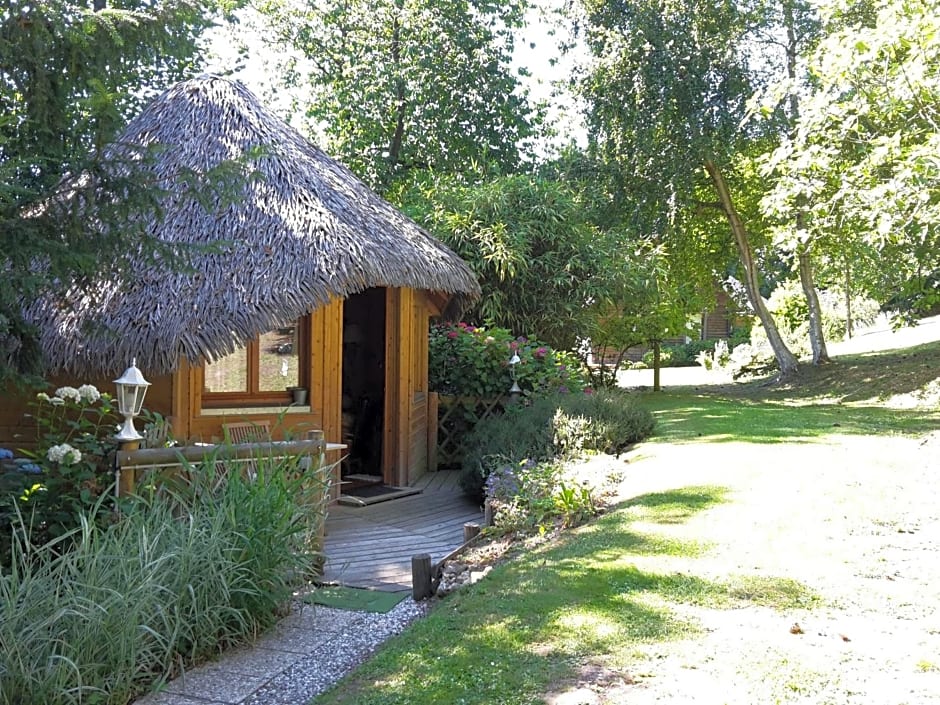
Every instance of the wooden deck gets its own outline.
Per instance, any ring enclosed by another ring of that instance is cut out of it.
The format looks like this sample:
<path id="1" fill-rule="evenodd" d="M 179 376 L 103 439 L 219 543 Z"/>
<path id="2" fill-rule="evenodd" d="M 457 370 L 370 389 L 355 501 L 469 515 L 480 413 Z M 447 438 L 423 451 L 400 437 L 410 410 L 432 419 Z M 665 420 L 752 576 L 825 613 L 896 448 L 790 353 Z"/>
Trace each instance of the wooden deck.
<path id="1" fill-rule="evenodd" d="M 426 475 L 414 485 L 423 491 L 419 494 L 360 507 L 331 505 L 326 526 L 325 550 L 327 557 L 323 578 L 325 582 L 387 590 L 411 590 L 411 559 L 415 554 L 429 553 L 434 563 L 463 543 L 463 525 L 467 522 L 483 522 L 483 511 L 463 495 L 457 483 L 458 471 L 441 470 Z"/>

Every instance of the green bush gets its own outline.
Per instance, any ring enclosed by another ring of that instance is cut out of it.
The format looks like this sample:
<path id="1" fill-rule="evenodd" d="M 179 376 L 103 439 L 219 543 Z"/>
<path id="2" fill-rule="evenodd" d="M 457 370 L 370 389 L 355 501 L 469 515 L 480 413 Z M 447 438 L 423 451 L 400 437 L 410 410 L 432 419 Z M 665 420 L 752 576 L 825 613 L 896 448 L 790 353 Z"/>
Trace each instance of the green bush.
<path id="1" fill-rule="evenodd" d="M 468 495 L 482 502 L 486 480 L 492 471 L 500 467 L 516 465 L 528 460 L 537 462 L 574 457 L 585 451 L 619 452 L 626 446 L 649 436 L 654 424 L 651 414 L 636 405 L 631 395 L 623 390 L 603 390 L 592 393 L 562 394 L 533 399 L 530 403 L 510 408 L 503 416 L 484 420 L 475 427 L 466 444 L 469 450 L 462 465 L 460 485 Z"/>
<path id="2" fill-rule="evenodd" d="M 114 433 L 118 418 L 110 396 L 99 392 L 94 386 L 85 384 L 77 388 L 68 386 L 58 388 L 52 396 L 44 392 L 37 393 L 30 407 L 38 432 L 36 453 L 21 453 L 27 457 L 6 464 L 0 476 L 0 565 L 8 564 L 10 548 L 9 539 L 18 511 L 28 512 L 33 520 L 31 539 L 38 545 L 44 544 L 75 529 L 113 481 L 113 470 L 108 458 L 117 448 Z"/>
<path id="3" fill-rule="evenodd" d="M 225 646 L 249 641 L 276 621 L 301 579 L 311 571 L 317 556 L 310 551 L 310 533 L 317 525 L 303 519 L 313 509 L 299 500 L 316 491 L 308 478 L 302 481 L 293 460 L 270 465 L 259 459 L 252 482 L 243 480 L 239 472 L 228 472 L 225 483 L 214 477 L 216 462 L 207 463 L 204 471 L 190 474 L 195 481 L 156 493 L 152 501 L 136 504 L 115 523 L 97 520 L 112 517 L 100 504 L 84 518 L 79 527 L 37 548 L 29 540 L 29 516 L 21 516 L 21 531 L 14 536 L 11 569 L 0 571 L 0 700 L 3 705 L 102 703 L 125 703 L 157 682 L 176 675 L 180 668 L 208 658 Z"/>
<path id="4" fill-rule="evenodd" d="M 507 394 L 513 382 L 513 374 L 521 389 L 529 396 L 557 392 L 580 391 L 587 387 L 589 376 L 582 362 L 573 354 L 556 350 L 537 340 L 524 337 L 515 337 L 506 329 L 477 327 L 462 323 L 431 326 L 429 346 L 429 389 L 445 394 L 485 397 L 495 397 Z M 510 365 L 510 361 L 514 354 L 519 356 L 519 364 Z"/>

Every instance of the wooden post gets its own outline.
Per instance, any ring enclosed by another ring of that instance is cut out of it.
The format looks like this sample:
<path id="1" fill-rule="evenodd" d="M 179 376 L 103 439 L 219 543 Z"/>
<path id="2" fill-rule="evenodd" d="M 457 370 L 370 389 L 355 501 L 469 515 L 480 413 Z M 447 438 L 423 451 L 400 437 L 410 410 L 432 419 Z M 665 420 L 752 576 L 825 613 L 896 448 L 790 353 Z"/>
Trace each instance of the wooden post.
<path id="1" fill-rule="evenodd" d="M 121 456 L 119 452 L 115 462 L 118 474 L 118 496 L 121 497 L 132 495 L 136 488 L 136 471 L 131 467 L 122 467 L 120 461 Z M 140 440 L 119 441 L 119 451 L 123 452 L 130 451 L 137 451 L 140 447 Z"/>
<path id="2" fill-rule="evenodd" d="M 484 526 L 493 526 L 493 509 L 491 501 L 488 497 L 484 502 Z"/>
<path id="3" fill-rule="evenodd" d="M 480 525 L 474 522 L 468 522 L 463 525 L 463 537 L 464 543 L 468 542 L 481 533 L 481 529 Z"/>
<path id="4" fill-rule="evenodd" d="M 438 428 L 439 396 L 437 392 L 430 392 L 428 395 L 427 418 L 428 438 L 428 470 L 433 472 L 438 470 Z"/>
<path id="5" fill-rule="evenodd" d="M 429 598 L 433 595 L 431 555 L 427 553 L 413 555 L 412 560 L 413 600 L 420 601 Z"/>

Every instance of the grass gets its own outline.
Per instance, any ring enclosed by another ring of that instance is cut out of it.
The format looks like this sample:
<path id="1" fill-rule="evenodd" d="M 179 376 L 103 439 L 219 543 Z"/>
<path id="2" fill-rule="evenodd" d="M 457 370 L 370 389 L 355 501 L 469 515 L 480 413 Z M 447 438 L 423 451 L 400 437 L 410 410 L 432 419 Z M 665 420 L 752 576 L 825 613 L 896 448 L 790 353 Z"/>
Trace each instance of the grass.
<path id="1" fill-rule="evenodd" d="M 542 703 L 558 684 L 575 684 L 586 663 L 602 669 L 628 669 L 648 645 L 696 636 L 699 628 L 687 608 L 725 610 L 744 606 L 781 611 L 811 610 L 824 602 L 820 596 L 795 579 L 755 573 L 712 575 L 696 575 L 696 561 L 713 550 L 708 543 L 676 537 L 675 530 L 709 512 L 725 510 L 736 498 L 727 487 L 693 484 L 635 497 L 600 518 L 494 569 L 487 579 L 449 597 L 428 616 L 385 645 L 378 655 L 313 703 L 374 705 L 450 703 Z M 656 443 L 825 443 L 831 436 L 920 434 L 940 428 L 940 410 L 928 401 L 911 408 L 891 408 L 885 402 L 902 396 L 927 400 L 940 365 L 940 342 L 905 350 L 848 356 L 822 368 L 808 368 L 785 386 L 769 387 L 760 382 L 709 389 L 682 389 L 643 394 L 643 402 L 657 418 Z M 800 691 L 818 680 L 797 669 L 778 684 Z M 919 662 L 918 670 L 933 670 L 933 662 Z"/>
<path id="2" fill-rule="evenodd" d="M 683 521 L 726 501 L 726 491 L 719 487 L 694 487 L 644 495 L 591 523 L 493 570 L 487 579 L 452 596 L 338 686 L 313 702 L 376 705 L 439 703 L 444 693 L 451 703 L 538 703 L 552 684 L 575 677 L 583 659 L 600 660 L 612 668 L 628 664 L 639 644 L 689 637 L 697 632 L 696 624 L 679 616 L 670 605 L 683 604 L 726 608 L 755 603 L 785 610 L 813 603 L 815 596 L 794 581 L 774 578 L 715 581 L 678 571 L 658 572 L 637 567 L 638 558 L 653 556 L 688 558 L 700 555 L 708 547 L 639 530 L 636 525 L 649 521 L 667 524 Z"/>

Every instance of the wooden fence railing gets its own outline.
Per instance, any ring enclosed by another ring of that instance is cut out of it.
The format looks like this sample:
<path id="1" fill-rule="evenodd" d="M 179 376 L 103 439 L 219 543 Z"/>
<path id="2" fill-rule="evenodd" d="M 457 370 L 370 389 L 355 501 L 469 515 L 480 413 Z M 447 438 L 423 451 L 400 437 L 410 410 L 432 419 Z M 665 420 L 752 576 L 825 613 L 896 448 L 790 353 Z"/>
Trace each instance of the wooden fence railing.
<path id="1" fill-rule="evenodd" d="M 459 466 L 466 452 L 465 441 L 467 436 L 480 421 L 502 414 L 509 402 L 508 397 L 488 398 L 465 396 L 452 396 L 438 395 L 437 442 L 437 464 L 441 467 L 450 467 Z"/>

